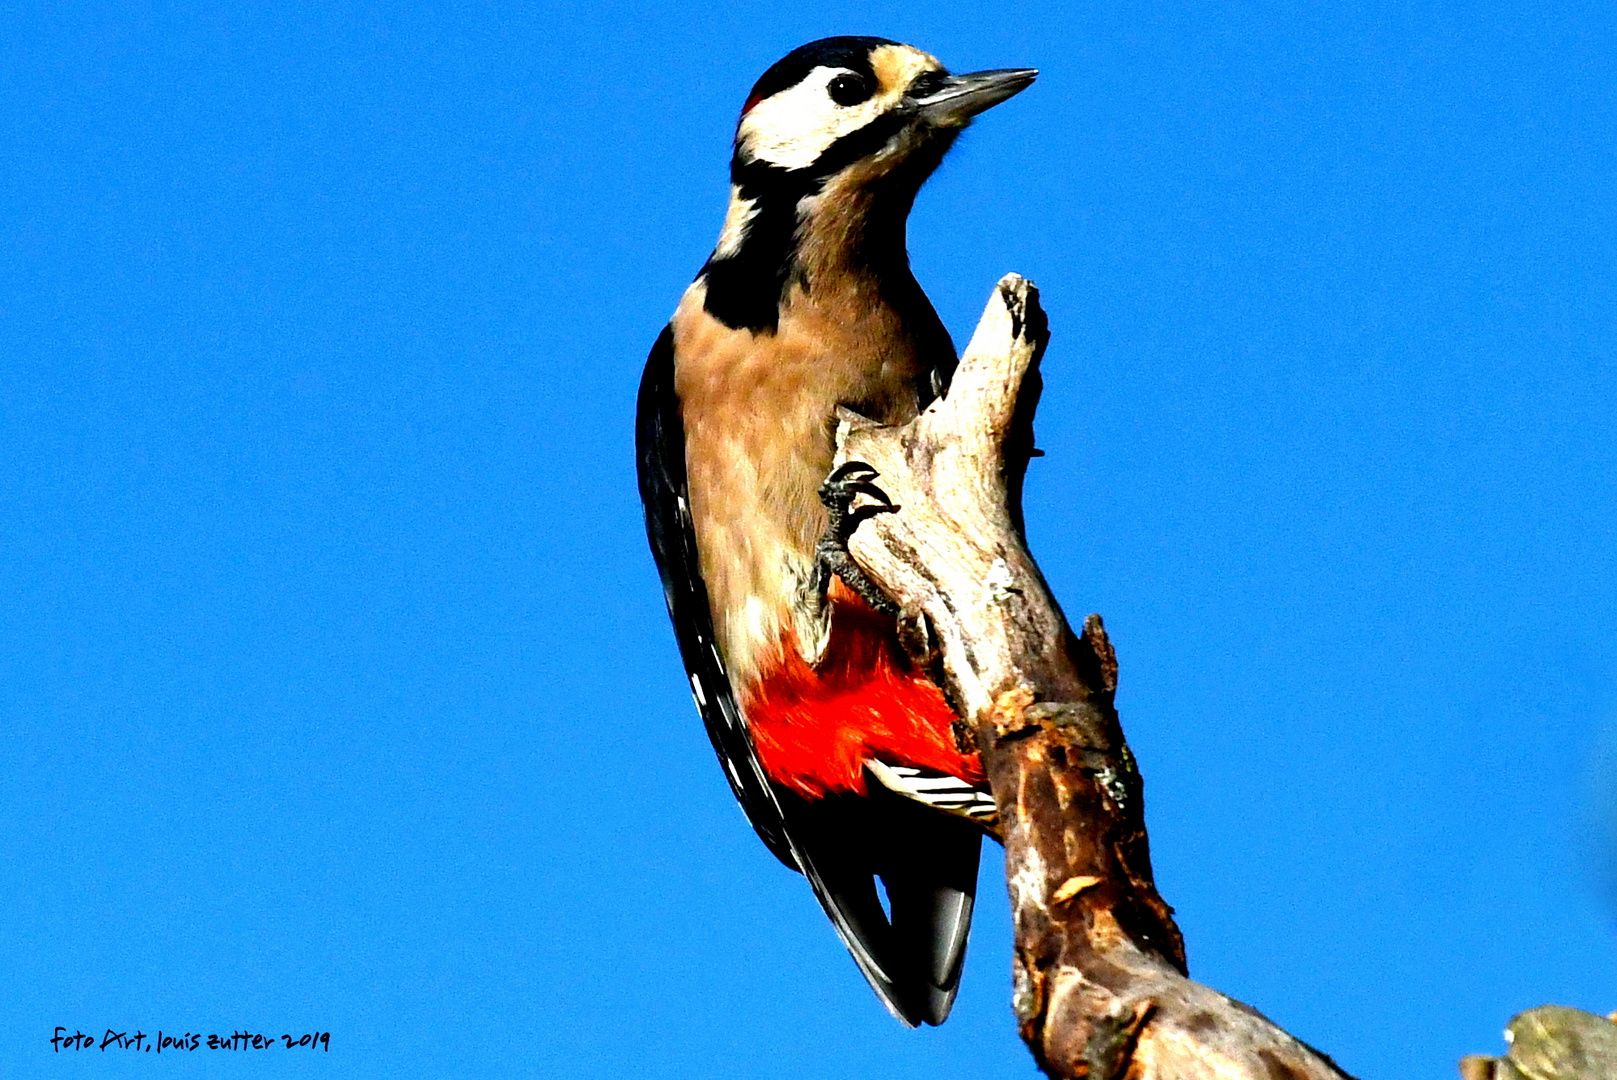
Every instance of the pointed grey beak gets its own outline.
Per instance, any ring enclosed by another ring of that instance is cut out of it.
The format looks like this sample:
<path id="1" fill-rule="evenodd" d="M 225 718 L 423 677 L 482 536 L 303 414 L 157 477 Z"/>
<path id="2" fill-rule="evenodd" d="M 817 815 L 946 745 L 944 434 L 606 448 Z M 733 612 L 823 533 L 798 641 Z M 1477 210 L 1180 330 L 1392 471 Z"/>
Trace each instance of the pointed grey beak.
<path id="1" fill-rule="evenodd" d="M 1019 93 L 1034 81 L 1038 73 L 1036 69 L 1002 69 L 947 76 L 930 88 L 925 96 L 912 98 L 909 103 L 925 121 L 940 127 L 959 127 L 967 123 L 971 117 Z"/>

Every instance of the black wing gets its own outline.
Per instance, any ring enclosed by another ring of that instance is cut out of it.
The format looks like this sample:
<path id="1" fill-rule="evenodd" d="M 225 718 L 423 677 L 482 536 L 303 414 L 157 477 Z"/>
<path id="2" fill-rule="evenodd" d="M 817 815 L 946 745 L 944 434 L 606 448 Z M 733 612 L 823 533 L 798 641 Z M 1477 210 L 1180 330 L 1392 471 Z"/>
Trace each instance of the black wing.
<path id="1" fill-rule="evenodd" d="M 733 792 L 751 823 L 770 850 L 792 870 L 800 868 L 786 835 L 784 816 L 772 786 L 757 759 L 714 638 L 709 600 L 701 573 L 687 497 L 683 423 L 674 384 L 672 332 L 665 328 L 652 350 L 640 387 L 636 427 L 639 482 L 649 541 L 661 576 L 666 600 L 695 701 Z"/>
<path id="2" fill-rule="evenodd" d="M 648 536 L 695 701 L 734 795 L 760 838 L 787 867 L 804 873 L 838 933 L 879 998 L 907 1026 L 944 1021 L 956 995 L 972 915 L 981 833 L 972 823 L 940 814 L 871 783 L 869 797 L 839 796 L 809 801 L 770 781 L 758 759 L 715 641 L 708 595 L 703 582 L 688 501 L 683 420 L 675 388 L 672 332 L 666 328 L 651 351 L 639 391 L 636 433 L 639 480 Z M 884 911 L 877 893 L 878 876 L 886 889 L 891 915 Z"/>

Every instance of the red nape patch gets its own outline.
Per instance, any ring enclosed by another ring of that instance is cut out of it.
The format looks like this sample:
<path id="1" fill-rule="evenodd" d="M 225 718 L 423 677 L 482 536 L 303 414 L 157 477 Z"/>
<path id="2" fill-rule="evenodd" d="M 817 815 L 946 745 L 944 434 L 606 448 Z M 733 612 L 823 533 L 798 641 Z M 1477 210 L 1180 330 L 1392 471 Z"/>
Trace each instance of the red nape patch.
<path id="1" fill-rule="evenodd" d="M 803 660 L 788 629 L 776 651 L 765 660 L 758 677 L 740 696 L 761 764 L 773 779 L 810 798 L 833 792 L 865 793 L 864 761 L 871 760 L 936 770 L 977 784 L 985 780 L 978 754 L 963 754 L 956 746 L 952 726 L 955 716 L 936 685 L 912 669 L 895 638 L 891 619 L 880 616 L 838 581 L 832 581 L 832 631 L 824 657 L 813 667 Z"/>
<path id="2" fill-rule="evenodd" d="M 743 117 L 763 99 L 763 94 L 754 94 L 748 98 L 743 107 L 740 114 Z"/>

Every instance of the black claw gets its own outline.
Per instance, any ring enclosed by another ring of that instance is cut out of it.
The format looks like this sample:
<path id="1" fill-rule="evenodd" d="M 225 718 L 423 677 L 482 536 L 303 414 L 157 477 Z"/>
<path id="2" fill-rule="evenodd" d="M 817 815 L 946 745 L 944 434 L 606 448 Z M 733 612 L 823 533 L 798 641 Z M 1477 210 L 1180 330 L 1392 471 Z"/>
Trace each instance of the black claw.
<path id="1" fill-rule="evenodd" d="M 856 475 L 861 475 L 867 479 L 876 477 L 880 474 L 868 463 L 856 460 L 852 460 L 844 463 L 836 468 L 827 478 L 827 483 L 834 483 Z"/>
<path id="2" fill-rule="evenodd" d="M 896 617 L 900 608 L 878 588 L 853 560 L 847 549 L 848 541 L 860 522 L 874 513 L 896 511 L 896 507 L 882 490 L 870 482 L 880 474 L 865 462 L 851 461 L 837 468 L 820 488 L 819 495 L 828 510 L 828 526 L 817 545 L 817 556 L 821 569 L 822 589 L 829 587 L 829 575 L 833 573 L 878 613 Z M 879 504 L 854 511 L 851 505 L 855 497 L 862 493 Z"/>
<path id="3" fill-rule="evenodd" d="M 846 463 L 831 474 L 819 489 L 820 499 L 832 513 L 834 520 L 853 519 L 841 537 L 846 540 L 858 523 L 870 514 L 898 509 L 883 490 L 870 482 L 881 475 L 866 463 L 854 461 Z M 853 499 L 862 493 L 878 504 L 855 511 L 851 507 Z"/>
<path id="4" fill-rule="evenodd" d="M 864 494 L 879 502 L 882 507 L 892 507 L 891 502 L 881 489 L 870 482 L 881 475 L 866 463 L 855 461 L 846 463 L 834 471 L 821 486 L 819 493 L 822 502 L 831 510 L 848 514 L 854 496 Z"/>

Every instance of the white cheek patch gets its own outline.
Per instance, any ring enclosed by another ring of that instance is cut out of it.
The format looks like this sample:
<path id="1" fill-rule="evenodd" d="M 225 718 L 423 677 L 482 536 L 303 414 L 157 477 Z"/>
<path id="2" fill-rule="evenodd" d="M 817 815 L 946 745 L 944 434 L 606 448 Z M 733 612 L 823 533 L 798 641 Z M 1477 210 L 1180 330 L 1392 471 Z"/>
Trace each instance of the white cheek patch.
<path id="1" fill-rule="evenodd" d="M 742 119 L 738 131 L 738 143 L 748 157 L 790 170 L 810 167 L 835 141 L 865 126 L 895 103 L 903 89 L 880 91 L 866 101 L 846 108 L 833 101 L 826 87 L 839 75 L 856 74 L 845 68 L 815 67 L 801 82 L 756 104 Z"/>

